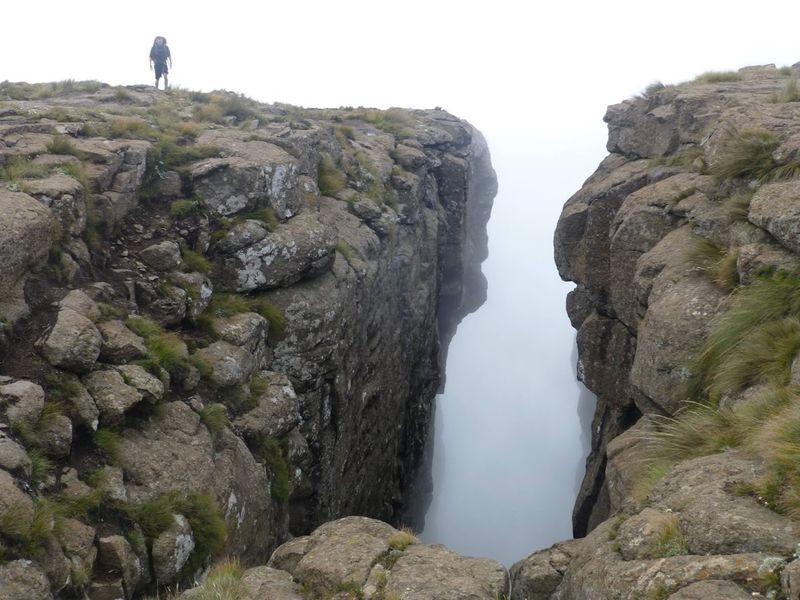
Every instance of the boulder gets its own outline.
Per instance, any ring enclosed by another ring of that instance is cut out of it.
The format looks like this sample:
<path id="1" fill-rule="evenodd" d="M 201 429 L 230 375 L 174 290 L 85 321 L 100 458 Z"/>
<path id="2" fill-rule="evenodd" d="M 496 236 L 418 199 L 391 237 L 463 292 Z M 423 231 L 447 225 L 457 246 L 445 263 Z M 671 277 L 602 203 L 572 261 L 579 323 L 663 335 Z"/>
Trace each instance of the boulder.
<path id="1" fill-rule="evenodd" d="M 195 547 L 195 543 L 191 527 L 183 515 L 173 515 L 174 522 L 167 530 L 163 532 L 153 541 L 151 553 L 155 577 L 158 584 L 166 584 L 173 581 L 188 560 Z"/>
<path id="2" fill-rule="evenodd" d="M 220 387 L 229 387 L 245 383 L 249 378 L 255 366 L 253 355 L 247 350 L 223 341 L 219 341 L 197 351 L 196 355 L 208 363 L 211 368 L 211 382 Z"/>
<path id="3" fill-rule="evenodd" d="M 669 600 L 752 600 L 753 596 L 741 587 L 730 581 L 715 580 L 694 583 L 683 588 L 669 596 Z"/>
<path id="4" fill-rule="evenodd" d="M 41 352 L 51 365 L 61 368 L 81 373 L 90 370 L 99 356 L 102 344 L 102 336 L 90 319 L 69 308 L 62 308 L 59 313 L 55 324 L 41 345 Z"/>
<path id="5" fill-rule="evenodd" d="M 186 306 L 187 304 L 187 317 L 194 322 L 199 316 L 208 306 L 211 300 L 213 290 L 213 286 L 210 280 L 202 274 L 197 272 L 189 273 L 175 272 L 170 275 L 170 281 L 178 287 L 184 290 L 187 295 Z"/>
<path id="6" fill-rule="evenodd" d="M 3 432 L 0 432 L 0 468 L 15 475 L 23 477 L 29 477 L 31 470 L 31 461 L 25 449 Z"/>
<path id="7" fill-rule="evenodd" d="M 269 323 L 265 318 L 256 313 L 248 312 L 233 315 L 229 317 L 219 317 L 214 319 L 213 325 L 214 331 L 220 339 L 234 345 L 245 348 L 253 355 L 257 369 L 263 369 L 271 359 L 271 352 L 267 344 Z"/>
<path id="8" fill-rule="evenodd" d="M 71 398 L 72 406 L 74 410 L 74 415 L 78 421 L 92 431 L 96 431 L 99 423 L 99 410 L 94 400 L 82 383 L 78 383 L 76 387 L 76 392 Z"/>
<path id="9" fill-rule="evenodd" d="M 180 247 L 176 242 L 170 241 L 164 241 L 159 243 L 151 245 L 141 250 L 139 254 L 142 261 L 152 268 L 158 271 L 170 271 L 178 267 L 182 261 Z"/>
<path id="10" fill-rule="evenodd" d="M 549 600 L 561 582 L 564 574 L 573 556 L 580 545 L 580 540 L 572 540 L 557 544 L 545 550 L 539 551 L 516 563 L 510 568 L 511 588 L 511 600 Z"/>
<path id="11" fill-rule="evenodd" d="M 750 203 L 748 218 L 750 222 L 766 230 L 785 247 L 796 253 L 800 253 L 800 182 L 791 179 L 791 181 L 771 183 L 761 186 L 754 195 Z"/>
<path id="12" fill-rule="evenodd" d="M 130 364 L 132 365 L 121 365 L 116 367 L 116 371 L 121 374 L 124 381 L 127 385 L 134 388 L 140 392 L 145 400 L 154 403 L 159 401 L 164 397 L 165 391 L 165 387 L 163 382 L 139 365 Z"/>
<path id="13" fill-rule="evenodd" d="M 264 555 L 280 537 L 286 535 L 286 524 L 274 518 L 276 510 L 271 500 L 269 483 L 264 467 L 256 462 L 242 440 L 225 429 L 215 441 L 196 413 L 184 402 L 167 402 L 161 410 L 138 429 L 126 429 L 121 441 L 120 464 L 126 475 L 125 484 L 129 503 L 137 504 L 171 492 L 187 493 L 194 491 L 211 495 L 222 509 L 228 528 L 226 552 L 239 556 L 243 561 L 254 560 Z"/>
<path id="14" fill-rule="evenodd" d="M 100 359 L 105 362 L 116 363 L 129 361 L 146 356 L 148 352 L 143 339 L 126 327 L 121 320 L 111 320 L 99 324 L 98 328 L 103 338 L 100 355 Z"/>
<path id="15" fill-rule="evenodd" d="M 258 406 L 234 420 L 232 424 L 234 431 L 246 438 L 254 438 L 259 436 L 274 437 L 285 435 L 300 422 L 299 403 L 291 383 L 286 376 L 282 374 L 264 371 L 258 375 L 267 381 L 267 389 L 258 400 Z"/>
<path id="16" fill-rule="evenodd" d="M 142 566 L 140 560 L 126 539 L 121 534 L 98 538 L 98 552 L 97 561 L 100 571 L 105 575 L 115 575 L 121 577 L 127 598 L 131 599 L 142 577 Z"/>
<path id="17" fill-rule="evenodd" d="M 0 265 L 0 281 L 3 281 L 6 289 L 19 280 L 28 269 L 47 256 L 55 228 L 55 222 L 49 209 L 27 194 L 11 191 L 3 187 L 0 191 L 0 254 L 3 258 Z"/>
<path id="18" fill-rule="evenodd" d="M 334 258 L 337 239 L 333 229 L 321 221 L 314 212 L 306 212 L 298 215 L 259 241 L 243 247 L 230 254 L 219 252 L 219 259 L 215 261 L 215 279 L 222 288 L 238 292 L 246 292 L 290 285 L 304 278 L 318 274 L 329 268 Z M 239 242 L 232 242 L 232 247 L 241 246 Z"/>
<path id="19" fill-rule="evenodd" d="M 0 565 L 0 590 L 3 600 L 51 600 L 50 583 L 46 575 L 40 567 L 28 560 L 21 559 Z"/>
<path id="20" fill-rule="evenodd" d="M 66 458 L 70 455 L 73 437 L 73 428 L 70 418 L 62 414 L 52 414 L 42 419 L 38 430 L 36 436 L 42 449 L 45 454 L 54 459 L 62 459 Z"/>
<path id="21" fill-rule="evenodd" d="M 0 402 L 6 406 L 6 416 L 10 425 L 15 426 L 22 424 L 32 425 L 38 421 L 44 407 L 45 394 L 41 386 L 29 381 L 22 380 L 11 383 L 0 385 Z"/>
<path id="22" fill-rule="evenodd" d="M 100 309 L 94 300 L 81 290 L 71 290 L 58 304 L 61 309 L 68 308 L 73 310 L 94 322 L 98 321 L 102 317 Z"/>
<path id="23" fill-rule="evenodd" d="M 51 535 L 44 539 L 31 555 L 31 557 L 44 571 L 50 583 L 51 589 L 57 593 L 60 591 L 69 583 L 71 574 L 71 563 L 65 556 L 63 551 L 59 543 L 55 537 Z"/>
<path id="24" fill-rule="evenodd" d="M 0 519 L 3 523 L 4 533 L 20 536 L 28 534 L 34 515 L 34 507 L 32 499 L 17 487 L 14 478 L 7 472 L 0 469 Z"/>
<path id="25" fill-rule="evenodd" d="M 667 555 L 688 554 L 678 523 L 678 518 L 675 514 L 647 507 L 638 514 L 626 519 L 620 526 L 617 537 L 617 541 L 621 555 L 626 560 L 636 560 L 662 558 Z"/>
<path id="26" fill-rule="evenodd" d="M 104 425 L 119 423 L 126 411 L 143 400 L 143 394 L 136 388 L 127 384 L 121 374 L 113 369 L 94 372 L 85 377 L 83 382 L 98 407 L 100 420 Z"/>

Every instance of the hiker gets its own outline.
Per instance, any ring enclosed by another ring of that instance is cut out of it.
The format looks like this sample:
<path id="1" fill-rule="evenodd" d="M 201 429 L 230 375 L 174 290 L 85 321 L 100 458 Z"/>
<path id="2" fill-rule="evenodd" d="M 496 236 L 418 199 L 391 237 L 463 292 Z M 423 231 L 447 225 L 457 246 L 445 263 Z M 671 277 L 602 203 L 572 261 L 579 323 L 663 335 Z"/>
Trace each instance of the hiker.
<path id="1" fill-rule="evenodd" d="M 158 90 L 159 80 L 163 74 L 164 80 L 164 89 L 168 90 L 168 76 L 169 70 L 167 64 L 169 61 L 169 67 L 172 68 L 171 54 L 165 37 L 161 36 L 157 36 L 154 40 L 150 53 L 150 68 L 152 71 L 155 64 L 155 86 Z"/>

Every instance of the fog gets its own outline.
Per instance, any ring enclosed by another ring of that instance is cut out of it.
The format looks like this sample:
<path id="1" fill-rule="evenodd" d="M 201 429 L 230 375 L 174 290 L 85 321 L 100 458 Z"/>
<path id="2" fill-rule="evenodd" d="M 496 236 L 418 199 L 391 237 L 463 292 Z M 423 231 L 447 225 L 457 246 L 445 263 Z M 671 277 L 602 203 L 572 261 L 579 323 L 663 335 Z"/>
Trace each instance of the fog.
<path id="1" fill-rule="evenodd" d="M 501 187 L 489 225 L 490 255 L 484 269 L 489 279 L 489 302 L 462 323 L 450 348 L 446 392 L 438 402 L 434 451 L 435 496 L 423 536 L 469 554 L 492 556 L 508 563 L 571 534 L 570 513 L 587 443 L 581 436 L 591 412 L 591 401 L 584 399 L 574 377 L 573 335 L 564 313 L 564 298 L 570 286 L 559 281 L 552 262 L 552 234 L 560 207 L 605 156 L 604 107 L 638 93 L 654 80 L 675 84 L 709 70 L 725 70 L 753 64 L 797 62 L 796 24 L 800 7 L 778 0 L 757 2 L 675 0 L 662 7 L 629 0 L 540 2 L 451 0 L 390 2 L 354 0 L 273 3 L 141 0 L 131 5 L 92 0 L 44 0 L 4 4 L 0 80 L 36 82 L 94 78 L 115 85 L 152 84 L 147 57 L 154 35 L 167 36 L 174 60 L 170 84 L 197 90 L 231 89 L 265 102 L 286 102 L 306 106 L 442 107 L 476 125 L 487 135 Z"/>
<path id="2" fill-rule="evenodd" d="M 463 321 L 449 349 L 446 392 L 437 398 L 433 452 L 434 495 L 421 537 L 469 555 L 490 556 L 508 565 L 535 550 L 571 536 L 571 511 L 588 446 L 588 428 L 593 410 L 593 397 L 582 397 L 575 378 L 574 333 L 565 314 L 564 298 L 572 286 L 559 280 L 552 257 L 552 236 L 562 203 L 580 186 L 581 177 L 590 174 L 603 154 L 603 141 L 587 139 L 585 144 L 557 144 L 544 148 L 509 134 L 493 136 L 489 131 L 489 142 L 500 186 L 489 226 L 490 254 L 483 269 L 490 283 L 487 303 Z M 601 127 L 596 136 L 605 136 Z"/>

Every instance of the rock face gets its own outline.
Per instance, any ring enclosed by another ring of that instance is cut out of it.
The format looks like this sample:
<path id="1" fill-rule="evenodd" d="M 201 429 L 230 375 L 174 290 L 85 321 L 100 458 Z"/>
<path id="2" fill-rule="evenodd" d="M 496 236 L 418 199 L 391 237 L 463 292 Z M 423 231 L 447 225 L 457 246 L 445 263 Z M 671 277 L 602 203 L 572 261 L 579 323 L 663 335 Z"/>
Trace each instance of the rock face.
<path id="1" fill-rule="evenodd" d="M 564 207 L 555 235 L 555 257 L 561 277 L 577 284 L 567 300 L 568 315 L 578 332 L 578 376 L 598 397 L 585 478 L 572 517 L 576 539 L 533 554 L 512 568 L 513 598 L 581 599 L 794 597 L 797 593 L 793 566 L 800 530 L 783 500 L 774 503 L 765 489 L 784 450 L 772 447 L 770 415 L 757 410 L 789 385 L 797 349 L 789 350 L 781 374 L 742 376 L 743 370 L 773 359 L 750 354 L 737 365 L 713 362 L 710 335 L 723 335 L 764 304 L 742 305 L 752 290 L 785 281 L 792 287 L 798 264 L 797 158 L 796 105 L 785 100 L 798 68 L 780 70 L 767 66 L 747 68 L 713 82 L 703 79 L 653 91 L 608 108 L 609 156 Z M 752 332 L 795 309 L 782 301 L 775 317 L 768 313 L 718 350 L 726 356 L 744 356 L 753 350 Z M 701 424 L 702 414 L 714 419 L 751 417 L 746 428 L 717 445 L 702 446 L 723 422 Z M 712 408 L 687 407 L 687 400 L 711 403 Z M 794 392 L 786 392 L 789 407 L 799 402 Z M 725 374 L 740 377 L 735 384 L 722 381 Z M 745 444 L 752 453 L 732 449 Z M 693 426 L 697 437 L 686 442 Z M 759 146 L 763 163 L 756 167 Z"/>
<path id="2" fill-rule="evenodd" d="M 143 597 L 200 572 L 222 554 L 238 557 L 246 566 L 265 564 L 271 552 L 291 535 L 304 536 L 326 521 L 357 513 L 398 523 L 411 501 L 426 502 L 414 489 L 447 345 L 459 320 L 483 301 L 486 287 L 479 267 L 487 252 L 485 228 L 497 186 L 486 143 L 474 127 L 440 110 L 309 110 L 263 105 L 229 93 L 160 95 L 147 87 L 118 88 L 77 81 L 67 86 L 0 85 L 0 272 L 0 453 L 6 509 L 18 509 L 18 519 L 0 519 L 0 547 L 9 567 L 30 560 L 30 584 L 21 597 L 36 597 L 34 575 L 44 573 L 49 594 L 94 600 Z M 440 568 L 455 589 L 489 598 L 503 590 L 504 574 L 438 548 L 398 559 L 397 586 L 435 588 L 437 575 L 418 581 L 418 570 Z M 381 535 L 358 532 L 367 545 L 353 549 L 354 576 L 371 589 L 381 585 L 373 561 L 396 532 L 384 523 Z M 297 597 L 297 586 L 284 572 L 261 566 L 242 579 L 251 589 Z M 340 572 L 311 549 L 302 566 L 335 584 Z M 11 589 L 23 571 L 15 567 L 0 577 L 0 590 Z"/>

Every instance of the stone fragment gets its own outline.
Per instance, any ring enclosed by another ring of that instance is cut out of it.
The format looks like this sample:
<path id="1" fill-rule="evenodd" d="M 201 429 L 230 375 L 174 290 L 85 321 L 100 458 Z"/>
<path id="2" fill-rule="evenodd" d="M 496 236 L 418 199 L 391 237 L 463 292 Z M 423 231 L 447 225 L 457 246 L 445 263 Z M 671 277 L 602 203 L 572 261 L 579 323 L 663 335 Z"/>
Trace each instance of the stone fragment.
<path id="1" fill-rule="evenodd" d="M 166 584 L 172 582 L 188 560 L 195 547 L 195 542 L 190 525 L 184 516 L 179 514 L 173 516 L 175 522 L 168 529 L 160 534 L 153 542 L 151 551 L 156 579 L 160 584 Z"/>
<path id="2" fill-rule="evenodd" d="M 76 392 L 71 398 L 71 400 L 75 415 L 80 422 L 92 431 L 96 431 L 99 423 L 99 410 L 94 400 L 82 383 L 78 382 L 76 388 Z"/>
<path id="3" fill-rule="evenodd" d="M 15 441 L 9 437 L 4 432 L 0 432 L 0 468 L 18 476 L 29 477 L 31 470 L 31 461 L 25 449 Z"/>
<path id="4" fill-rule="evenodd" d="M 20 536 L 28 534 L 34 515 L 34 507 L 32 499 L 16 486 L 14 479 L 8 472 L 0 470 L 0 516 L 5 522 L 6 533 L 15 534 Z"/>
<path id="5" fill-rule="evenodd" d="M 132 365 L 121 365 L 115 368 L 122 376 L 126 384 L 134 388 L 140 392 L 146 400 L 155 403 L 163 398 L 165 391 L 163 382 L 159 379 L 140 366 L 131 364 Z"/>
<path id="6" fill-rule="evenodd" d="M 186 292 L 187 296 L 186 302 L 187 308 L 187 316 L 190 320 L 194 321 L 203 313 L 210 303 L 213 291 L 213 286 L 210 280 L 202 274 L 197 272 L 189 273 L 175 272 L 170 275 L 170 281 Z"/>
<path id="7" fill-rule="evenodd" d="M 3 259 L 0 263 L 0 281 L 4 282 L 4 287 L 9 287 L 20 279 L 26 270 L 47 256 L 55 226 L 55 222 L 49 209 L 27 194 L 11 191 L 4 187 L 0 191 L 0 255 Z"/>
<path id="8" fill-rule="evenodd" d="M 42 353 L 51 365 L 80 373 L 90 370 L 99 356 L 102 344 L 102 336 L 90 319 L 69 308 L 64 308 L 59 311 L 56 323 L 41 345 Z"/>
<path id="9" fill-rule="evenodd" d="M 300 419 L 298 400 L 291 384 L 286 375 L 265 371 L 256 376 L 267 382 L 267 388 L 258 400 L 256 407 L 234 420 L 232 424 L 234 431 L 246 438 L 253 438 L 259 436 L 274 437 L 284 435 L 299 423 Z"/>
<path id="10" fill-rule="evenodd" d="M 41 568 L 29 560 L 19 559 L 0 566 L 0 593 L 3 600 L 51 600 L 50 582 Z"/>
<path id="11" fill-rule="evenodd" d="M 215 332 L 220 339 L 236 346 L 240 346 L 251 352 L 255 360 L 256 369 L 264 369 L 271 360 L 271 351 L 267 344 L 269 323 L 265 318 L 256 313 L 247 312 L 233 315 L 229 317 L 219 317 L 214 319 L 213 326 Z"/>
<path id="12" fill-rule="evenodd" d="M 253 355 L 245 349 L 223 341 L 219 341 L 197 351 L 196 355 L 208 363 L 211 369 L 211 379 L 214 384 L 220 387 L 229 387 L 241 384 L 248 380 L 255 366 Z"/>
<path id="13" fill-rule="evenodd" d="M 547 549 L 535 553 L 513 565 L 510 570 L 511 585 L 512 591 L 511 600 L 549 600 L 561 582 L 564 574 L 580 544 L 577 539 L 557 544 Z"/>
<path id="14" fill-rule="evenodd" d="M 669 596 L 669 600 L 752 600 L 753 596 L 745 590 L 731 581 L 715 580 L 694 583 L 682 588 L 675 593 Z"/>
<path id="15" fill-rule="evenodd" d="M 165 241 L 149 246 L 140 252 L 140 258 L 150 267 L 158 271 L 169 271 L 178 267 L 182 263 L 180 247 L 176 242 L 170 241 Z"/>
<path id="16" fill-rule="evenodd" d="M 143 394 L 133 386 L 127 385 L 119 372 L 111 370 L 94 371 L 84 378 L 84 384 L 98 407 L 101 422 L 106 425 L 120 422 L 125 412 L 143 400 Z"/>
<path id="17" fill-rule="evenodd" d="M 9 423 L 12 427 L 23 424 L 31 425 L 38 421 L 43 409 L 45 396 L 44 391 L 38 384 L 24 380 L 0 385 L 0 403 L 6 406 L 6 415 Z"/>
<path id="18" fill-rule="evenodd" d="M 50 457 L 56 459 L 64 459 L 70 455 L 73 436 L 73 429 L 71 420 L 66 415 L 60 414 L 54 414 L 42 419 L 36 435 L 43 452 Z"/>
<path id="19" fill-rule="evenodd" d="M 71 309 L 94 322 L 98 321 L 101 317 L 101 313 L 99 308 L 95 301 L 90 298 L 83 290 L 71 290 L 59 303 L 59 307 Z"/>
<path id="20" fill-rule="evenodd" d="M 97 561 L 102 572 L 108 575 L 116 575 L 122 578 L 127 598 L 131 598 L 140 581 L 142 573 L 142 566 L 139 559 L 126 539 L 121 534 L 98 538 L 98 554 Z"/>
<path id="21" fill-rule="evenodd" d="M 113 363 L 125 362 L 146 356 L 148 351 L 143 339 L 129 329 L 119 320 L 111 320 L 99 324 L 98 328 L 103 338 L 100 356 L 101 361 Z"/>

